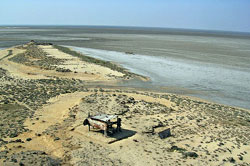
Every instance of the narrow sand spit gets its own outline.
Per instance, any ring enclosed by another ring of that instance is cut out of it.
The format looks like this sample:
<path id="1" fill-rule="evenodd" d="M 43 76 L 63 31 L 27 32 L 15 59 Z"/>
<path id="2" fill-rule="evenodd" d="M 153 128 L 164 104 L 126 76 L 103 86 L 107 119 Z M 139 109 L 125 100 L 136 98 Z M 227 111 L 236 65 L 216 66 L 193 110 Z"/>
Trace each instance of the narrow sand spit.
<path id="1" fill-rule="evenodd" d="M 38 66 L 29 66 L 7 60 L 25 51 L 24 49 L 13 48 L 9 49 L 2 50 L 0 52 L 0 59 L 4 57 L 0 62 L 2 68 L 9 71 L 12 76 L 24 79 L 47 79 L 52 77 L 71 78 L 83 80 L 88 81 L 104 81 L 108 80 L 115 81 L 115 77 L 121 78 L 124 74 L 110 69 L 105 67 L 81 61 L 80 59 L 64 53 L 56 49 L 51 46 L 39 46 L 42 50 L 48 54 L 47 57 L 52 57 L 59 60 L 63 60 L 63 63 L 59 65 L 54 65 L 60 68 L 67 69 L 71 70 L 73 72 L 59 72 L 52 70 L 46 70 L 42 69 Z M 7 54 L 8 50 L 12 50 L 13 51 L 12 55 L 7 58 L 4 58 Z"/>

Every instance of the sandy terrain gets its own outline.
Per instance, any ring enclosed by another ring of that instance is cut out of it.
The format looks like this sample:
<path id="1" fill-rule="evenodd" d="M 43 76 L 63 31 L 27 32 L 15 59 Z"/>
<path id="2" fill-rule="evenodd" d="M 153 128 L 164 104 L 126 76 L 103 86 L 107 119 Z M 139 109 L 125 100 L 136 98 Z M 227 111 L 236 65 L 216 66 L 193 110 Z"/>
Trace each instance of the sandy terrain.
<path id="1" fill-rule="evenodd" d="M 72 70 L 71 71 L 79 73 L 79 75 L 87 74 L 96 75 L 100 77 L 101 78 L 94 78 L 97 80 L 102 80 L 111 79 L 111 77 L 109 76 L 121 77 L 125 74 L 119 73 L 121 72 L 114 71 L 108 68 L 107 68 L 97 65 L 81 61 L 80 59 L 76 57 L 72 57 L 72 56 L 59 51 L 51 46 L 40 46 L 43 50 L 49 54 L 48 56 L 51 56 L 57 59 L 61 59 L 66 60 L 63 64 L 57 66 L 64 68 Z"/>
<path id="2" fill-rule="evenodd" d="M 172 94 L 141 91 L 130 89 L 86 88 L 91 82 L 100 81 L 112 82 L 122 79 L 123 74 L 98 65 L 84 62 L 77 58 L 59 51 L 51 46 L 25 47 L 42 56 L 33 56 L 22 47 L 16 48 L 0 51 L 0 77 L 1 81 L 0 88 L 0 140 L 0 165 L 134 165 L 250 165 L 249 155 L 250 151 L 250 114 L 248 110 L 216 104 L 193 98 Z M 101 112 L 108 114 L 117 114 L 122 120 L 122 132 L 104 137 L 102 132 L 97 130 L 88 131 L 88 126 L 83 126 L 83 122 L 89 113 L 94 114 Z M 171 136 L 164 139 L 159 138 L 159 132 L 170 128 Z M 24 56 L 28 56 L 31 60 L 27 60 Z M 48 59 L 53 63 L 47 64 Z M 44 62 L 43 57 L 48 58 Z M 71 72 L 65 72 L 67 68 Z M 55 60 L 61 62 L 56 64 Z M 88 83 L 83 82 L 88 79 Z M 11 56 L 9 50 L 12 50 Z"/>
<path id="3" fill-rule="evenodd" d="M 43 79 L 53 77 L 72 78 L 76 79 L 85 80 L 98 81 L 115 80 L 115 78 L 123 77 L 124 74 L 101 66 L 81 61 L 77 58 L 59 51 L 51 46 L 38 46 L 49 55 L 46 56 L 65 61 L 63 63 L 57 66 L 60 68 L 67 69 L 71 70 L 71 72 L 59 72 L 52 70 L 44 70 L 36 66 L 29 66 L 18 63 L 11 62 L 7 59 L 13 57 L 18 54 L 22 53 L 26 50 L 16 48 L 8 49 L 0 51 L 0 59 L 3 58 L 0 62 L 2 68 L 9 71 L 12 76 L 17 77 L 24 79 Z M 13 51 L 12 55 L 7 58 L 4 58 L 9 49 Z"/>
<path id="4" fill-rule="evenodd" d="M 114 71 L 113 71 L 108 68 L 107 68 L 89 63 L 84 62 L 80 60 L 80 59 L 76 57 L 72 57 L 72 56 L 59 51 L 51 46 L 41 46 L 41 48 L 46 52 L 50 54 L 48 55 L 59 59 L 65 59 L 69 60 L 65 62 L 62 66 L 63 67 L 67 66 L 70 69 L 77 72 L 82 72 L 83 70 L 87 72 L 88 73 L 100 74 L 105 75 L 113 75 L 118 77 L 122 77 L 123 75 L 124 74 Z"/>

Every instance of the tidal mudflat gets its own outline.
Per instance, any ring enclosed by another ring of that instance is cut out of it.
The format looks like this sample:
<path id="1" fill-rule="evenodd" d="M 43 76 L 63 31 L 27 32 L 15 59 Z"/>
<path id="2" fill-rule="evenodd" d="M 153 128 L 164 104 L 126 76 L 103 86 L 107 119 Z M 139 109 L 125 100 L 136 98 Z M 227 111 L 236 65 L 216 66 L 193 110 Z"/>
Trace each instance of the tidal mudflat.
<path id="1" fill-rule="evenodd" d="M 239 66 L 231 66 L 215 63 L 211 63 L 203 61 L 194 61 L 186 59 L 179 59 L 171 57 L 161 56 L 150 56 L 135 54 L 131 54 L 119 52 L 102 50 L 76 47 L 71 47 L 71 48 L 88 56 L 98 58 L 103 60 L 115 62 L 121 65 L 125 68 L 135 73 L 149 77 L 152 80 L 147 83 L 137 82 L 127 82 L 127 85 L 137 87 L 151 88 L 154 87 L 168 87 L 169 91 L 203 98 L 214 102 L 246 108 L 250 108 L 250 84 L 249 86 L 250 78 L 250 69 L 242 68 Z M 186 89 L 187 90 L 181 90 L 175 87 Z"/>

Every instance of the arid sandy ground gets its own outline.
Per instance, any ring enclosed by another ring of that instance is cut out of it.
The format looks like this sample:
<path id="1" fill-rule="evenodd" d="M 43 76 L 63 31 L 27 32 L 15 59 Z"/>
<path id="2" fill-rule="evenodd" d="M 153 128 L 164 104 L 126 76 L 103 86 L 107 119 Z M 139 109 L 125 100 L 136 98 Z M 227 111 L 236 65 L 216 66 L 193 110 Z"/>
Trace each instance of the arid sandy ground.
<path id="1" fill-rule="evenodd" d="M 49 45 L 38 45 L 30 44 L 0 51 L 0 147 L 0 165 L 135 165 L 250 165 L 249 155 L 250 151 L 250 114 L 248 110 L 225 106 L 178 95 L 135 90 L 131 89 L 85 88 L 92 83 L 99 81 L 114 85 L 118 80 L 129 79 L 126 74 L 92 63 L 83 61 L 77 57 L 65 53 Z M 94 114 L 98 112 L 119 115 L 122 119 L 123 134 L 132 133 L 130 137 L 110 143 L 118 137 L 121 132 L 107 138 L 99 131 L 88 131 L 88 127 L 81 125 L 89 113 Z M 172 136 L 164 139 L 160 139 L 158 132 L 170 128 Z"/>

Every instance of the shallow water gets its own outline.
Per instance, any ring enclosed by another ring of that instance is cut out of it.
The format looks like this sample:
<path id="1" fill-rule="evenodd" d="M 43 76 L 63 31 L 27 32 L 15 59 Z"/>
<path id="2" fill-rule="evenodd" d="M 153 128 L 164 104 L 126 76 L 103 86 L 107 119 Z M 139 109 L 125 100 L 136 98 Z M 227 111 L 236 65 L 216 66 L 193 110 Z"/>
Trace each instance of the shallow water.
<path id="1" fill-rule="evenodd" d="M 76 47 L 70 47 L 86 55 L 108 61 L 116 62 L 133 72 L 139 74 L 150 77 L 151 81 L 148 83 L 144 83 L 143 87 L 150 87 L 154 86 L 161 87 L 178 87 L 189 90 L 193 90 L 191 94 L 187 92 L 182 92 L 182 94 L 191 95 L 199 97 L 215 102 L 230 105 L 241 107 L 249 108 L 250 98 L 250 71 L 243 70 L 220 65 L 203 62 L 195 62 L 186 60 L 176 59 L 169 57 L 153 56 L 137 55 L 139 54 L 133 55 L 120 52 L 102 50 Z M 140 87 L 142 86 L 141 82 L 129 82 L 128 86 Z M 175 91 L 181 92 L 181 89 Z"/>

